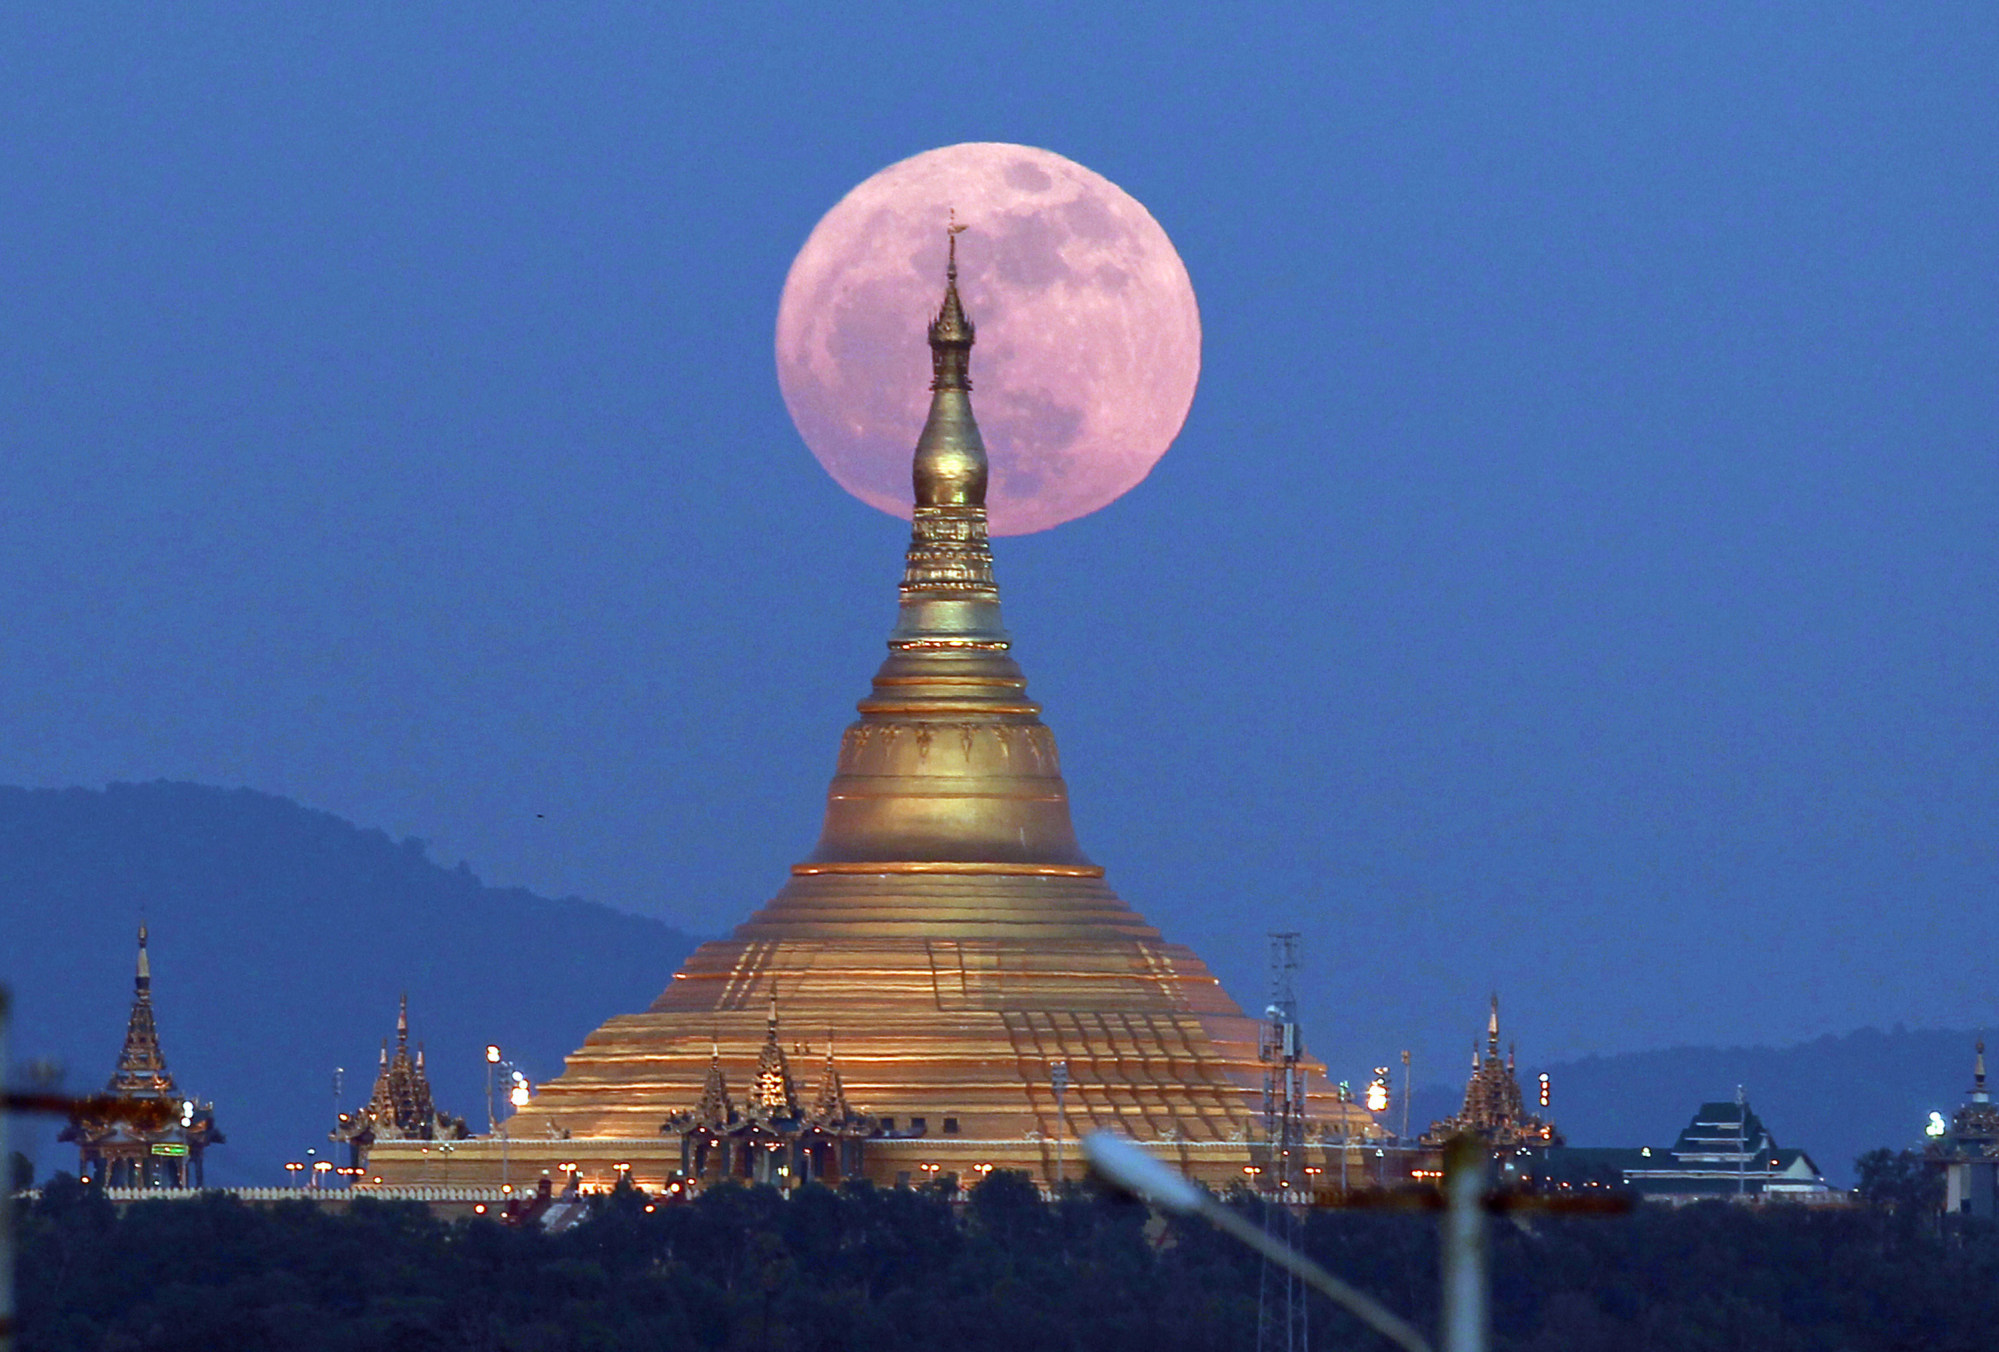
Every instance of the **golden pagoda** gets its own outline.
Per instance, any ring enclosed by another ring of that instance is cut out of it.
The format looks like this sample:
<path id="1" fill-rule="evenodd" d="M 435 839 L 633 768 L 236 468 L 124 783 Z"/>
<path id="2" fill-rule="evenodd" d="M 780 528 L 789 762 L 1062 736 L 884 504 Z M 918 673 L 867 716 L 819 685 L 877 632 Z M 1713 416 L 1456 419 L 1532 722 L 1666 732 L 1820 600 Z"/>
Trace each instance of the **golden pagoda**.
<path id="1" fill-rule="evenodd" d="M 987 536 L 987 457 L 972 410 L 969 365 L 976 332 L 957 292 L 956 225 L 949 231 L 945 294 L 927 335 L 933 356 L 932 404 L 914 450 L 912 531 L 888 653 L 841 744 L 820 838 L 775 897 L 724 938 L 700 946 L 647 1011 L 611 1018 L 503 1126 L 514 1167 L 573 1173 L 588 1188 L 627 1174 L 640 1186 L 658 1186 L 683 1165 L 686 1132 L 721 1130 L 726 1082 L 754 1085 L 769 1073 L 778 1010 L 801 1055 L 814 1037 L 838 1040 L 841 1109 L 873 1120 L 859 1170 L 881 1184 L 920 1183 L 951 1173 L 970 1183 L 992 1168 L 1024 1169 L 1046 1183 L 1082 1172 L 1076 1137 L 1095 1128 L 1122 1131 L 1208 1183 L 1310 1186 L 1310 1178 L 1277 1180 L 1268 1160 L 1262 1025 L 1244 1014 L 1191 949 L 1167 941 L 1112 890 L 1075 838 L 1055 741 L 1009 648 Z M 1340 1102 L 1317 1062 L 1306 1062 L 1306 1147 L 1287 1168 L 1319 1173 L 1378 1133 L 1364 1110 Z M 413 1151 L 385 1141 L 371 1155 L 370 1172 L 389 1183 L 430 1181 Z M 453 1181 L 498 1176 L 498 1145 L 474 1140 L 458 1148 Z"/>

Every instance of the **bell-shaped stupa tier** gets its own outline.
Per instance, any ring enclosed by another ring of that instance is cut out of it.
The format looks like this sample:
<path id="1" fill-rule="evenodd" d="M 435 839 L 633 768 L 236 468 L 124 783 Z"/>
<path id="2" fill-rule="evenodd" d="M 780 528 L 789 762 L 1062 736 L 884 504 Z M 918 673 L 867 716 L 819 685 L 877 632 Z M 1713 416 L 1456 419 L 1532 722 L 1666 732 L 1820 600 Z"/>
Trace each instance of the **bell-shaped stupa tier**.
<path id="1" fill-rule="evenodd" d="M 835 1051 L 847 1101 L 882 1124 L 864 1151 L 866 1173 L 885 1184 L 994 1167 L 1080 1175 L 1079 1134 L 1108 1127 L 1148 1143 L 1214 1184 L 1237 1182 L 1269 1152 L 1262 1023 L 1246 1016 L 1192 950 L 1168 942 L 1112 890 L 1076 841 L 1055 741 L 1009 649 L 986 531 L 986 454 L 971 410 L 969 360 L 975 332 L 957 293 L 954 246 L 944 299 L 929 332 L 934 362 L 932 406 L 915 448 L 913 527 L 889 651 L 841 744 L 819 841 L 777 895 L 726 938 L 701 945 L 648 1010 L 605 1022 L 507 1125 L 517 1183 L 548 1168 L 574 1167 L 589 1183 L 626 1164 L 636 1182 L 658 1184 L 682 1161 L 678 1142 L 661 1138 L 662 1122 L 698 1104 L 717 1064 L 729 1085 L 753 1082 L 774 999 L 785 1045 L 800 1053 Z M 1305 1153 L 1327 1154 L 1312 1167 L 1338 1174 L 1335 1140 L 1357 1147 L 1376 1130 L 1359 1107 L 1339 1102 L 1318 1063 L 1302 1062 Z M 498 1176 L 462 1145 L 450 1167 L 460 1181 Z M 391 1181 L 419 1182 L 400 1156 L 370 1162 Z"/>

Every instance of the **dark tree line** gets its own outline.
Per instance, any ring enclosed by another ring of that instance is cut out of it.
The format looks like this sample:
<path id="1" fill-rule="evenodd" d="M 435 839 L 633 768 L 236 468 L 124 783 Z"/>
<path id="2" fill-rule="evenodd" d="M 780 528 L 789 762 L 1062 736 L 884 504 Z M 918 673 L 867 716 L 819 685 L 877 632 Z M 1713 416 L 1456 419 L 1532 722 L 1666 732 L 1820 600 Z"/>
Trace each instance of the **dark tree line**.
<path id="1" fill-rule="evenodd" d="M 343 1214 L 304 1202 L 251 1207 L 226 1197 L 132 1205 L 123 1211 L 63 1179 L 19 1213 L 23 1352 L 431 1349 L 739 1349 L 750 1352 L 1057 1349 L 1252 1352 L 1260 1275 L 1254 1255 L 1203 1226 L 1161 1222 L 1137 1204 L 1082 1189 L 1050 1207 L 1018 1176 L 996 1174 L 958 1204 L 939 1191 L 806 1188 L 787 1200 L 767 1189 L 720 1187 L 687 1204 L 647 1208 L 637 1193 L 608 1198 L 585 1223 L 557 1236 L 489 1222 L 441 1223 L 419 1206 L 358 1201 Z M 1511 1352 L 1611 1350 L 1988 1348 L 1999 1304 L 1999 1234 L 1904 1207 L 1746 1209 L 1713 1203 L 1615 1218 L 1500 1222 L 1494 1237 L 1496 1345 Z M 1426 1327 L 1435 1325 L 1435 1222 L 1423 1214 L 1313 1212 L 1302 1237 L 1313 1256 Z M 1381 1347 L 1330 1307 L 1313 1305 L 1312 1340 L 1320 1348 Z"/>

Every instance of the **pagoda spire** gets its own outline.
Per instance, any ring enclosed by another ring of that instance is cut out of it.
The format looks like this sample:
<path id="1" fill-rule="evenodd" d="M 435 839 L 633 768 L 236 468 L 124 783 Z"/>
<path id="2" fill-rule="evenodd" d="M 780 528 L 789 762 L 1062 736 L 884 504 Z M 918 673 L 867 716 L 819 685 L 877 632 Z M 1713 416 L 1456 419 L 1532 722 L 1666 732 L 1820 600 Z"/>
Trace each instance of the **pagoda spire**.
<path id="1" fill-rule="evenodd" d="M 175 1093 L 175 1086 L 159 1043 L 150 988 L 151 983 L 147 927 L 142 923 L 138 929 L 134 997 L 126 1037 L 108 1088 L 111 1093 L 125 1097 L 169 1097 Z"/>
<path id="2" fill-rule="evenodd" d="M 1982 1037 L 1976 1042 L 1974 1074 L 1974 1082 L 1971 1092 L 1971 1102 L 1983 1104 L 1991 1101 L 1987 1086 L 1987 1072 L 1985 1058 L 1986 1045 Z"/>
<path id="3" fill-rule="evenodd" d="M 1496 993 L 1492 993 L 1488 1029 L 1488 1054 L 1496 1058 L 1498 1053 L 1500 1032 L 1499 1023 L 1499 998 Z"/>
<path id="4" fill-rule="evenodd" d="M 770 997 L 766 1039 L 761 1050 L 752 1091 L 751 1112 L 764 1120 L 796 1120 L 800 1115 L 795 1086 L 778 1034 L 779 1026 L 774 988 Z"/>
<path id="5" fill-rule="evenodd" d="M 367 1106 L 353 1113 L 342 1113 L 331 1139 L 348 1141 L 363 1149 L 377 1140 L 422 1139 L 464 1139 L 468 1133 L 463 1119 L 444 1114 L 436 1108 L 426 1072 L 423 1044 L 419 1042 L 411 1056 L 407 992 L 399 998 L 395 1047 L 392 1055 L 386 1038 L 382 1040 L 378 1074 Z"/>
<path id="6" fill-rule="evenodd" d="M 913 591 L 971 592 L 997 603 L 988 542 L 985 503 L 988 480 L 988 458 L 971 406 L 970 354 L 975 341 L 975 327 L 966 313 L 957 287 L 956 236 L 966 228 L 953 220 L 947 229 L 948 253 L 945 293 L 937 313 L 927 329 L 933 367 L 931 405 L 912 458 L 914 528 L 903 588 L 906 597 Z M 995 613 L 990 618 L 994 638 L 1004 641 Z"/>
<path id="7" fill-rule="evenodd" d="M 836 1066 L 832 1036 L 829 1032 L 828 1044 L 818 1092 L 808 1120 L 821 1126 L 836 1126 L 845 1124 L 854 1115 L 846 1099 L 842 1080 Z"/>
<path id="8" fill-rule="evenodd" d="M 735 1119 L 736 1113 L 728 1091 L 726 1077 L 722 1067 L 719 1052 L 719 1044 L 711 1045 L 711 1057 L 700 1101 L 696 1110 L 696 1119 L 699 1124 L 712 1130 L 726 1127 Z"/>
<path id="9" fill-rule="evenodd" d="M 1053 737 L 1026 696 L 1026 677 L 1010 653 L 990 551 L 986 499 L 989 462 L 971 405 L 970 357 L 977 332 L 959 293 L 956 242 L 965 225 L 949 219 L 943 298 L 927 331 L 933 360 L 930 407 L 912 458 L 913 515 L 896 622 L 870 697 L 858 703 L 861 721 L 847 729 L 819 843 L 794 874 L 984 873 L 1101 877 L 1076 841 Z"/>

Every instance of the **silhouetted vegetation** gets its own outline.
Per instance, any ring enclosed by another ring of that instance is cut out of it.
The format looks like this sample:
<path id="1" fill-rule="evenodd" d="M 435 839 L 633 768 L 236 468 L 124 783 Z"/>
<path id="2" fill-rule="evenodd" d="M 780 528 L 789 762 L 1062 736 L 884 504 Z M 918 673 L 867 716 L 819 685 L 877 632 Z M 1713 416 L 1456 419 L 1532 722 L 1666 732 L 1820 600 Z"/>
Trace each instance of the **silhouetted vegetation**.
<path id="1" fill-rule="evenodd" d="M 1915 1150 L 1892 1151 L 1881 1147 L 1861 1155 L 1854 1164 L 1858 1178 L 1856 1191 L 1862 1199 L 1873 1205 L 1885 1208 L 1912 1220 L 1923 1221 L 1941 1211 L 1945 1198 L 1944 1178 L 1939 1168 Z"/>
<path id="2" fill-rule="evenodd" d="M 557 1236 L 480 1221 L 445 1225 L 418 1206 L 358 1201 L 343 1215 L 303 1202 L 254 1208 L 225 1197 L 134 1205 L 121 1213 L 71 1180 L 51 1188 L 22 1215 L 21 1290 L 26 1352 L 114 1349 L 516 1349 L 520 1352 L 627 1349 L 1053 1349 L 1233 1352 L 1255 1347 L 1259 1270 L 1255 1256 L 1203 1226 L 1160 1222 L 1135 1203 L 1082 1190 L 1049 1207 L 1020 1176 L 995 1174 L 957 1206 L 936 1192 L 806 1188 L 787 1201 L 768 1189 L 716 1188 L 691 1203 L 648 1210 L 640 1194 L 606 1199 L 585 1223 Z M 1712 1203 L 1621 1218 L 1501 1223 L 1493 1245 L 1497 1347 L 1522 1352 L 1611 1350 L 1983 1348 L 1999 1298 L 1999 1236 L 1991 1227 L 1921 1224 L 1883 1208 L 1744 1208 Z M 1304 1227 L 1304 1245 L 1325 1264 L 1427 1327 L 1435 1322 L 1435 1221 L 1416 1214 L 1315 1212 Z M 1313 1305 L 1312 1338 L 1321 1348 L 1381 1346 L 1328 1306 Z"/>

